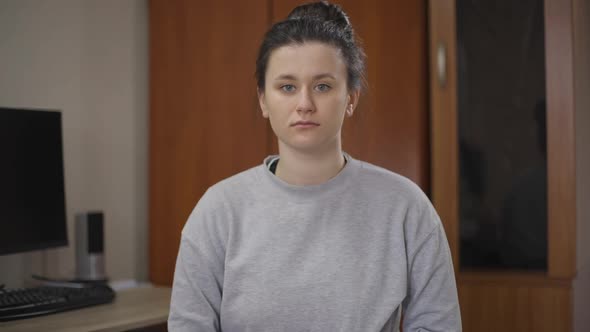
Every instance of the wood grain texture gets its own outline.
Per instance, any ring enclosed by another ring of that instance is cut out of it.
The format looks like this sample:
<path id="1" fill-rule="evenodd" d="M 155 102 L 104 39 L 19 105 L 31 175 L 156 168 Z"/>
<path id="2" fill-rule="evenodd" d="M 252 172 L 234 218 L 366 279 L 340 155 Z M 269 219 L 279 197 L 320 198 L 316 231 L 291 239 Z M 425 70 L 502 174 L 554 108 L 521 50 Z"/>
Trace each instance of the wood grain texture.
<path id="1" fill-rule="evenodd" d="M 547 109 L 547 156 L 548 178 L 548 242 L 549 246 L 548 265 L 549 275 L 555 277 L 565 277 L 574 278 L 576 271 L 576 205 L 575 132 L 574 91 L 573 42 L 573 23 L 572 0 L 545 0 L 545 11 L 546 79 Z"/>
<path id="2" fill-rule="evenodd" d="M 577 250 L 576 254 L 577 266 L 576 275 L 572 290 L 574 298 L 574 332 L 590 331 L 590 316 L 587 311 L 590 306 L 590 192 L 590 0 L 573 0 L 574 44 L 574 83 L 576 138 L 576 197 L 577 203 L 576 222 Z"/>
<path id="3" fill-rule="evenodd" d="M 416 182 L 424 190 L 429 192 L 429 143 L 427 54 L 426 1 L 376 0 L 359 1 L 351 0 L 336 1 L 349 15 L 354 28 L 363 41 L 368 63 L 367 78 L 368 88 L 363 96 L 354 116 L 345 120 L 343 131 L 343 148 L 355 158 L 370 162 L 401 174 Z M 293 0 L 274 0 L 272 5 L 274 22 L 284 19 L 293 8 L 309 1 Z"/>
<path id="4" fill-rule="evenodd" d="M 156 284 L 171 286 L 181 230 L 195 204 L 208 187 L 223 179 L 262 162 L 268 151 L 268 125 L 259 113 L 254 76 L 256 52 L 261 38 L 269 24 L 266 0 L 244 1 L 173 1 L 151 0 L 150 5 L 150 165 L 149 173 L 150 235 L 150 280 Z"/>
<path id="5" fill-rule="evenodd" d="M 468 271 L 462 270 L 457 277 L 458 283 L 467 285 L 468 284 L 489 284 L 511 286 L 519 286 L 524 285 L 532 287 L 543 287 L 566 288 L 571 286 L 571 280 L 567 278 L 549 278 L 546 273 L 542 272 L 520 271 L 503 271 L 491 270 L 487 271 L 483 270 Z"/>
<path id="6" fill-rule="evenodd" d="M 152 0 L 150 4 L 150 225 L 150 272 L 152 283 L 171 285 L 180 232 L 195 203 L 208 186 L 245 168 L 259 163 L 264 155 L 276 152 L 276 139 L 267 123 L 259 116 L 253 77 L 255 56 L 260 41 L 272 18 L 276 21 L 285 17 L 301 1 L 263 1 L 247 2 L 225 1 L 176 1 L 168 2 Z M 359 115 L 344 125 L 344 149 L 355 157 L 383 166 L 407 176 L 428 192 L 429 185 L 426 42 L 425 2 L 379 1 L 368 2 L 346 1 L 342 4 L 350 15 L 361 36 L 365 38 L 365 46 L 369 59 L 369 92 L 362 100 Z"/>
<path id="7" fill-rule="evenodd" d="M 451 251 L 456 272 L 458 272 L 459 260 L 459 212 L 458 163 L 459 156 L 458 151 L 457 94 L 456 35 L 455 0 L 439 0 L 437 1 L 429 1 L 429 37 L 430 95 L 431 143 L 432 199 L 444 225 Z M 441 85 L 437 76 L 437 60 L 436 53 L 439 47 L 444 47 L 446 56 L 446 77 L 445 84 Z"/>
<path id="8" fill-rule="evenodd" d="M 495 332 L 499 331 L 508 332 L 538 332 L 571 331 L 571 290 L 568 286 L 564 287 L 530 286 L 525 283 L 519 285 L 511 283 L 507 284 L 469 282 L 471 283 L 459 283 L 459 293 L 464 331 L 485 332 Z"/>

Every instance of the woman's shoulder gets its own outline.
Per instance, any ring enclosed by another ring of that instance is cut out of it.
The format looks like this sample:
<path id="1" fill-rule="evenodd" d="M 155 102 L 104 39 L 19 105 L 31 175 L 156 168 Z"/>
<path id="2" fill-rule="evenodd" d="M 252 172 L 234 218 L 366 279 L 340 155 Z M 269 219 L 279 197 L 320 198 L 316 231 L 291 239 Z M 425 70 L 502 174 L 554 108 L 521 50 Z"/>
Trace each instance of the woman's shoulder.
<path id="1" fill-rule="evenodd" d="M 209 187 L 197 201 L 190 215 L 183 231 L 183 234 L 194 234 L 199 228 L 206 227 L 224 228 L 227 227 L 226 223 L 229 217 L 239 212 L 239 209 L 244 206 L 251 199 L 253 190 L 253 185 L 256 181 L 257 174 L 259 165 L 246 170 L 229 177 L 218 182 Z"/>
<path id="2" fill-rule="evenodd" d="M 400 198 L 404 198 L 411 201 L 423 201 L 428 199 L 422 190 L 417 184 L 407 177 L 398 173 L 364 161 L 359 161 L 360 165 L 360 170 L 358 176 L 359 185 L 370 190 L 373 194 L 377 193 L 388 196 L 392 195 Z"/>
<path id="3" fill-rule="evenodd" d="M 362 168 L 360 178 L 361 184 L 372 197 L 383 197 L 379 200 L 386 202 L 392 210 L 403 210 L 405 229 L 407 239 L 423 239 L 428 236 L 431 232 L 441 227 L 441 222 L 439 217 L 430 200 L 418 185 L 408 178 L 402 175 L 378 166 L 366 162 L 362 162 Z"/>
<path id="4" fill-rule="evenodd" d="M 208 188 L 203 198 L 208 195 L 210 199 L 217 199 L 222 198 L 225 200 L 230 197 L 238 197 L 250 194 L 258 181 L 259 172 L 261 171 L 262 165 L 258 165 L 238 173 L 219 181 Z"/>

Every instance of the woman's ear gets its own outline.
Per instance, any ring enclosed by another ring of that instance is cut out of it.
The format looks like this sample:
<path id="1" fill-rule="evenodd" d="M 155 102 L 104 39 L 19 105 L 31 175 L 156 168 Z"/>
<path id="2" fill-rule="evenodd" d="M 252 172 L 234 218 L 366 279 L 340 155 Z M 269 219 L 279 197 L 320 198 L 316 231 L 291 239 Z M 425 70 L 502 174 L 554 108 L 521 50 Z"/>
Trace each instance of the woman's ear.
<path id="1" fill-rule="evenodd" d="M 346 111 L 346 115 L 349 117 L 353 115 L 354 111 L 357 107 L 360 96 L 360 90 L 358 89 L 354 89 L 349 93 L 348 97 L 348 101 Z"/>
<path id="2" fill-rule="evenodd" d="M 266 105 L 264 91 L 259 88 L 257 90 L 258 99 L 262 114 L 264 118 L 268 118 L 269 116 L 268 111 Z"/>

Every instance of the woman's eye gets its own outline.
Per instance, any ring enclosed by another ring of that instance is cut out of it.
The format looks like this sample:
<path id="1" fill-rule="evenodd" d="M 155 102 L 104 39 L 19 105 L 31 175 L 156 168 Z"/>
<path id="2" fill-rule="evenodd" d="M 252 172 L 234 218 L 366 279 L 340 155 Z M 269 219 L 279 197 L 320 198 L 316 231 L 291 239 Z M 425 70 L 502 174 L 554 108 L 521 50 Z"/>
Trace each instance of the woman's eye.
<path id="1" fill-rule="evenodd" d="M 295 90 L 295 86 L 290 84 L 287 84 L 280 87 L 284 92 L 293 92 Z"/>
<path id="2" fill-rule="evenodd" d="M 329 85 L 325 84 L 319 84 L 316 86 L 316 90 L 320 92 L 326 92 L 330 90 L 332 88 Z"/>

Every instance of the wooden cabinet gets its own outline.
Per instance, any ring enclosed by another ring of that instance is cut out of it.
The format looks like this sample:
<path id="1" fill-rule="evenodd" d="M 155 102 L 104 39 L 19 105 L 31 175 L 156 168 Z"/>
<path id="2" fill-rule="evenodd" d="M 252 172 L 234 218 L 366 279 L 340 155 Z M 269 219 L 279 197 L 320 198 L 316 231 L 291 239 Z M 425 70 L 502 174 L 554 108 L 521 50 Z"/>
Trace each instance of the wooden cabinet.
<path id="1" fill-rule="evenodd" d="M 276 138 L 258 110 L 254 77 L 256 52 L 264 34 L 271 24 L 286 17 L 291 9 L 305 1 L 278 0 L 232 1 L 174 1 L 152 0 L 149 7 L 150 41 L 150 165 L 149 169 L 150 239 L 150 279 L 155 284 L 171 286 L 181 230 L 191 210 L 208 187 L 235 173 L 260 164 L 265 156 L 276 152 Z M 426 1 L 377 0 L 363 1 L 340 1 L 362 39 L 368 58 L 368 88 L 355 115 L 346 120 L 343 136 L 344 149 L 354 157 L 382 166 L 407 176 L 427 191 L 429 187 L 429 124 L 428 120 Z"/>
<path id="2" fill-rule="evenodd" d="M 586 60 L 590 55 L 589 37 L 590 7 L 584 0 L 548 0 L 544 1 L 547 119 L 547 231 L 548 237 L 547 270 L 539 272 L 509 270 L 467 271 L 459 268 L 459 173 L 457 121 L 457 83 L 455 17 L 455 0 L 418 1 L 384 0 L 338 1 L 348 13 L 363 42 L 368 58 L 368 88 L 354 117 L 346 120 L 343 135 L 344 148 L 353 156 L 385 167 L 407 176 L 431 194 L 446 230 L 455 264 L 465 331 L 571 331 L 574 312 L 583 320 L 583 305 L 590 305 L 587 294 L 590 277 L 589 248 L 582 239 L 590 229 L 583 223 L 590 215 L 586 197 L 590 197 L 588 170 L 590 165 L 588 116 L 581 110 L 590 108 L 587 90 L 590 85 L 590 76 Z M 259 114 L 254 77 L 256 51 L 263 35 L 273 22 L 283 19 L 294 6 L 304 2 L 295 0 L 210 1 L 150 0 L 149 5 L 150 42 L 150 159 L 149 163 L 150 277 L 154 284 L 171 285 L 181 230 L 192 208 L 207 188 L 225 177 L 259 164 L 266 155 L 276 152 L 276 139 L 269 126 Z"/>
<path id="3" fill-rule="evenodd" d="M 576 82 L 589 82 L 589 72 L 576 73 L 576 68 L 588 68 L 574 58 L 575 46 L 584 54 L 589 55 L 587 42 L 575 44 L 574 37 L 588 34 L 576 27 L 587 26 L 590 17 L 587 2 L 563 0 L 540 1 L 542 10 L 540 18 L 544 24 L 545 80 L 546 108 L 546 189 L 547 206 L 532 207 L 546 210 L 546 231 L 547 237 L 546 268 L 536 271 L 513 269 L 466 269 L 461 262 L 461 234 L 460 199 L 460 147 L 459 130 L 460 88 L 459 65 L 463 50 L 457 42 L 457 13 L 459 0 L 438 0 L 429 2 L 430 76 L 430 106 L 432 129 L 432 199 L 444 223 L 452 251 L 456 272 L 464 327 L 464 331 L 573 331 L 575 308 L 573 286 L 581 262 L 575 259 L 585 245 L 579 244 L 576 234 L 583 221 L 577 217 L 577 211 L 583 209 L 576 197 L 581 192 L 588 192 L 576 180 L 585 169 L 576 168 L 576 151 L 580 152 L 580 141 L 576 142 L 576 112 L 584 112 L 580 106 L 588 107 L 587 101 L 576 105 L 583 97 L 574 93 Z M 507 50 L 487 45 L 491 42 L 481 34 L 479 43 L 491 59 L 502 57 Z M 506 22 L 486 21 L 486 28 L 493 31 Z M 507 4 L 487 2 L 495 11 Z M 483 21 L 486 17 L 486 11 L 479 11 L 477 19 Z M 582 12 L 577 21 L 572 18 L 577 10 Z M 517 45 L 522 49 L 531 46 L 525 43 Z M 516 15 L 511 19 L 522 20 L 527 18 Z M 504 128 L 497 128 L 499 136 L 509 124 Z M 589 303 L 587 299 L 576 303 Z M 499 82 L 507 85 L 513 82 Z"/>
<path id="4" fill-rule="evenodd" d="M 149 11 L 150 37 L 150 102 L 149 161 L 150 279 L 154 284 L 171 285 L 181 230 L 195 204 L 208 187 L 224 178 L 260 163 L 269 150 L 270 128 L 259 114 L 254 77 L 254 66 L 259 39 L 268 27 L 267 2 L 263 0 L 245 1 L 158 1 L 150 1 Z"/>

